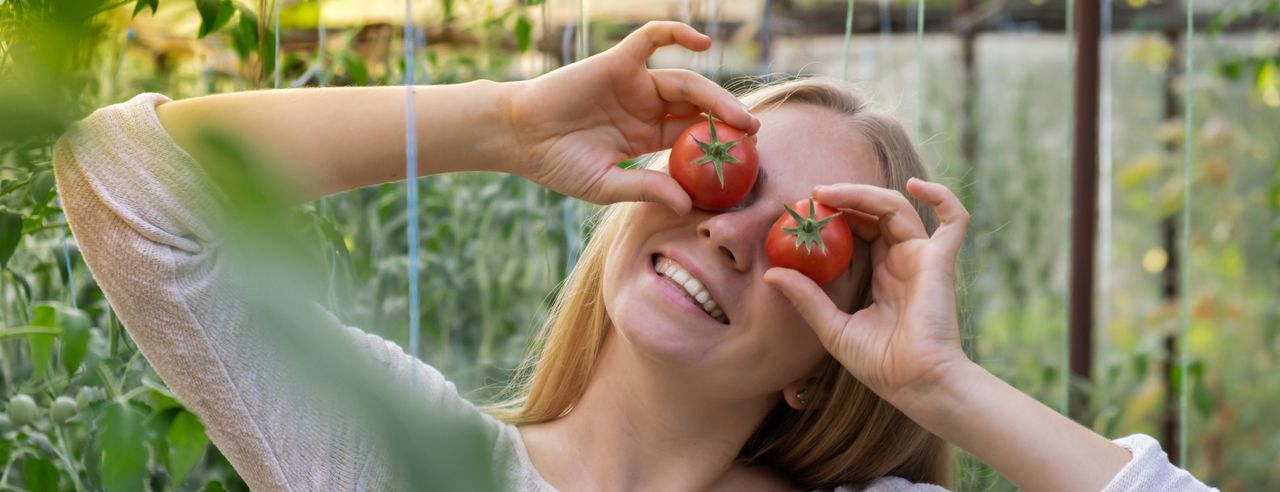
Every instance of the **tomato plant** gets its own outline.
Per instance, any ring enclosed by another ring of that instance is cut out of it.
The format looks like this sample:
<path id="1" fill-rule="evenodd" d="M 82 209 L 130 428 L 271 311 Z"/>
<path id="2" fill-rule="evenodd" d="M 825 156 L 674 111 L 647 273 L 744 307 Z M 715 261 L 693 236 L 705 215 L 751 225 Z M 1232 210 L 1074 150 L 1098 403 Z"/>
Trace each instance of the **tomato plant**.
<path id="1" fill-rule="evenodd" d="M 758 173 L 758 156 L 754 143 L 748 139 L 745 132 L 721 122 L 718 126 L 713 117 L 708 115 L 707 121 L 691 125 L 678 137 L 670 155 L 669 172 L 691 197 L 694 206 L 708 210 L 722 210 L 740 203 L 754 186 Z"/>
<path id="2" fill-rule="evenodd" d="M 794 269 L 806 275 L 820 285 L 826 285 L 838 278 L 848 267 L 852 258 L 853 246 L 852 234 L 846 222 L 837 210 L 810 199 L 797 201 L 791 206 L 783 205 L 785 212 L 773 225 L 766 238 L 766 253 L 772 265 Z M 803 217 L 791 207 L 804 210 L 807 201 L 808 215 Z"/>

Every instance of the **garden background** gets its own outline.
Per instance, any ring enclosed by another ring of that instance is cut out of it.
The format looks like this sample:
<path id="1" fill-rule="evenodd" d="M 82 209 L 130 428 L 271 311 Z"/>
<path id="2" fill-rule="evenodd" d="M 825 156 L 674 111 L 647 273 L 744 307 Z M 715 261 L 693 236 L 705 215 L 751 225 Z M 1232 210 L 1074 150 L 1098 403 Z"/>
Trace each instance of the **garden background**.
<path id="1" fill-rule="evenodd" d="M 963 258 L 962 317 L 971 356 L 1008 382 L 1065 413 L 1068 385 L 1088 398 L 1077 418 L 1110 438 L 1140 432 L 1160 437 L 1197 477 L 1226 491 L 1280 489 L 1280 250 L 1280 0 L 1196 0 L 1190 74 L 1186 74 L 1186 28 L 1168 25 L 1188 8 L 1181 0 L 1119 0 L 1103 2 L 1098 239 L 1095 248 L 1093 379 L 1068 378 L 1067 332 L 1071 239 L 1075 3 L 1083 0 L 638 1 L 424 0 L 412 3 L 414 63 L 406 63 L 404 0 L 123 0 L 0 0 L 0 396 L 11 403 L 0 421 L 0 490 L 243 490 L 243 482 L 139 355 L 80 258 L 60 211 L 50 167 L 51 145 L 67 126 L 92 110 L 148 91 L 177 99 L 231 91 L 294 87 L 404 84 L 410 65 L 417 83 L 526 79 L 607 48 L 644 21 L 664 18 L 690 22 L 715 38 L 715 48 L 700 55 L 661 49 L 652 66 L 692 68 L 729 86 L 784 74 L 818 74 L 852 79 L 897 113 L 913 134 L 934 176 L 960 191 L 974 217 Z M 326 304 L 344 320 L 414 350 L 480 401 L 511 376 L 559 284 L 589 235 L 582 222 L 594 208 L 503 174 L 454 174 L 417 180 L 419 236 L 409 238 L 406 183 L 386 184 L 334 195 L 302 207 L 315 252 L 324 258 Z M 1011 490 L 1010 483 L 967 457 L 957 471 L 960 490 Z M 418 275 L 421 338 L 410 348 L 408 281 Z M 1185 346 L 1188 409 L 1179 413 L 1180 352 Z M 415 265 L 407 251 L 412 238 L 422 249 Z"/>

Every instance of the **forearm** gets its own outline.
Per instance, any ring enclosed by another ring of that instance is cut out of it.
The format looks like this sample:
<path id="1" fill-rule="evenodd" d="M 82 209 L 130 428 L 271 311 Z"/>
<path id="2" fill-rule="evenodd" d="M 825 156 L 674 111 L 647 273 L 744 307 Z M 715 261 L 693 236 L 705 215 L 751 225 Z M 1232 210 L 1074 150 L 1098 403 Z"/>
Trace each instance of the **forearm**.
<path id="1" fill-rule="evenodd" d="M 934 434 L 971 453 L 995 469 L 1021 489 L 1029 491 L 1098 491 L 1111 481 L 1132 457 L 1128 451 L 1069 419 L 1009 385 L 975 363 L 962 362 L 946 383 L 926 394 L 915 393 L 899 406 L 905 413 Z"/>
<path id="2" fill-rule="evenodd" d="M 300 202 L 337 192 L 405 178 L 406 148 L 406 89 L 401 87 L 322 88 L 243 92 L 205 96 L 163 104 L 156 109 L 161 123 L 174 140 L 204 165 L 216 159 L 202 159 L 202 130 L 212 127 L 227 131 L 280 167 L 278 175 L 294 185 Z M 458 171 L 507 171 L 511 138 L 505 113 L 506 92 L 513 88 L 512 84 L 478 81 L 465 84 L 415 87 L 415 98 L 419 176 Z"/>

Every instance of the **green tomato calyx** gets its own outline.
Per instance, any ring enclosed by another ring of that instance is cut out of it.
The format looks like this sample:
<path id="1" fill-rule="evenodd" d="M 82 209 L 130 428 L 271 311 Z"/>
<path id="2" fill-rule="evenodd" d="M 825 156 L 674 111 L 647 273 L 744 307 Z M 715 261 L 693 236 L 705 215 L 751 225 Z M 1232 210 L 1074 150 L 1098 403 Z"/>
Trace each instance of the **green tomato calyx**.
<path id="1" fill-rule="evenodd" d="M 781 228 L 783 232 L 796 236 L 795 245 L 797 250 L 803 245 L 807 254 L 812 254 L 812 248 L 815 243 L 825 255 L 826 250 L 820 230 L 843 213 L 839 212 L 820 220 L 814 220 L 816 213 L 816 207 L 813 200 L 809 198 L 809 212 L 808 217 L 803 217 L 784 203 L 783 207 L 796 223 L 797 227 Z"/>
<path id="2" fill-rule="evenodd" d="M 731 155 L 730 151 L 742 138 L 730 141 L 720 141 L 717 132 L 712 114 L 708 114 L 709 128 L 711 142 L 700 142 L 696 137 L 692 137 L 695 143 L 697 143 L 704 154 L 704 156 L 694 161 L 695 164 L 703 164 L 712 163 L 714 167 L 721 188 L 725 188 L 723 165 L 728 164 L 740 164 L 739 160 Z"/>

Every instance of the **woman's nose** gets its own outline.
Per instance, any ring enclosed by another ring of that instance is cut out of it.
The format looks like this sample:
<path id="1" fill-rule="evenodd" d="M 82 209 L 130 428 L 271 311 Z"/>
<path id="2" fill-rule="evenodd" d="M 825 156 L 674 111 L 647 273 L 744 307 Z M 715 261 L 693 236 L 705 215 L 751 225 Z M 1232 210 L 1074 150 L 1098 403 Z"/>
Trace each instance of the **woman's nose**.
<path id="1" fill-rule="evenodd" d="M 715 256 L 724 260 L 732 268 L 741 272 L 748 271 L 763 244 L 764 235 L 771 223 L 760 207 L 748 207 L 737 211 L 714 214 L 699 223 L 697 227 L 700 243 L 704 247 L 711 249 Z"/>

